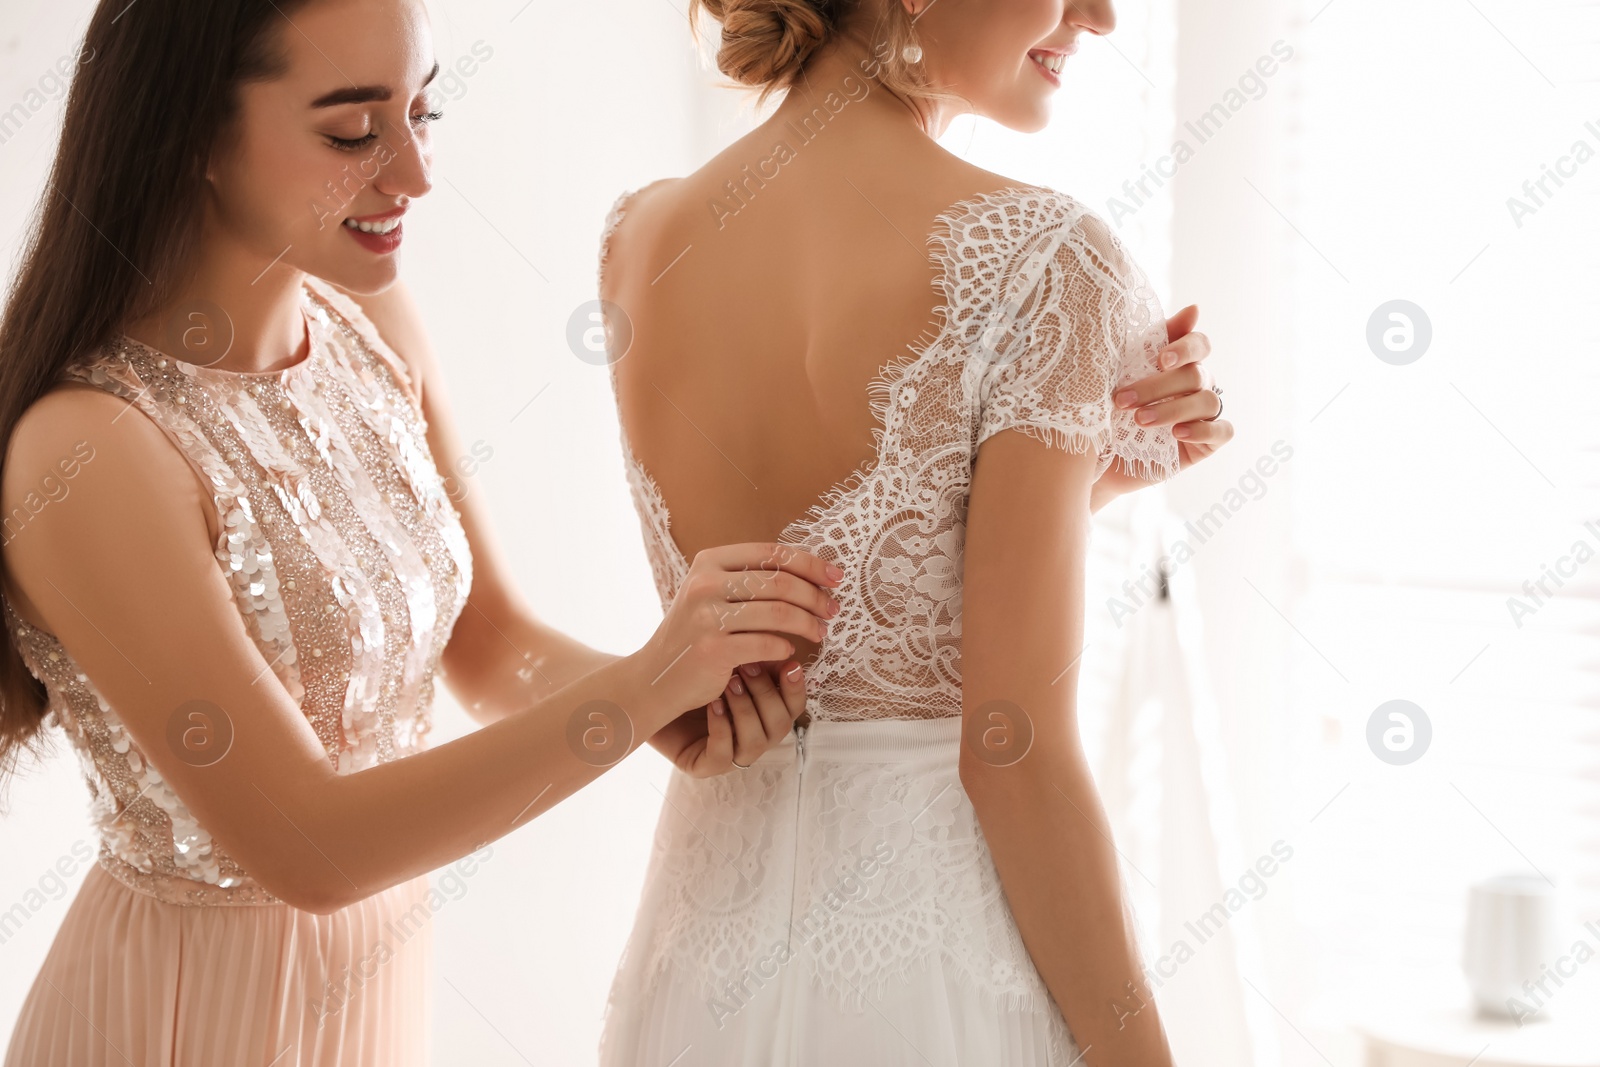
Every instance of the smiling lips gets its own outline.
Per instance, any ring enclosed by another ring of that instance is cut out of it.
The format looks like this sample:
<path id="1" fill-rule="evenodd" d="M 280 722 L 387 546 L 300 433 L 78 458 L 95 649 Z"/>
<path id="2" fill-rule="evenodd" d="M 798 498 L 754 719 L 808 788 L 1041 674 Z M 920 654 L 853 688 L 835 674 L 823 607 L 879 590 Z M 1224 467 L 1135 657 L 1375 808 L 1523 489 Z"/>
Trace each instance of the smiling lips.
<path id="1" fill-rule="evenodd" d="M 1060 86 L 1059 76 L 1067 57 L 1075 52 L 1075 48 L 1059 50 L 1035 50 L 1028 53 L 1029 57 L 1043 74 L 1055 85 Z"/>
<path id="2" fill-rule="evenodd" d="M 390 254 L 398 249 L 403 239 L 402 218 L 406 209 L 402 208 L 371 216 L 346 218 L 342 226 L 358 244 L 370 251 L 381 255 Z"/>

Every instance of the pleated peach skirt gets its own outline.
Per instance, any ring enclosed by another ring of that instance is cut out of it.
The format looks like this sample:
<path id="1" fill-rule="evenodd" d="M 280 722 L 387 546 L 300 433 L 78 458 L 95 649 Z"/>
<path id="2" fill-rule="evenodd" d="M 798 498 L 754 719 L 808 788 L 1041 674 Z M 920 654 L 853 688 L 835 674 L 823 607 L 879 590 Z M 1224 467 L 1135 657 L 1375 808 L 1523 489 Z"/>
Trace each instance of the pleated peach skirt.
<path id="1" fill-rule="evenodd" d="M 422 876 L 326 916 L 281 905 L 190 907 L 172 905 L 132 890 L 95 865 L 75 898 L 17 1020 L 4 1067 L 419 1067 L 427 1062 L 430 1039 L 431 916 L 428 879 Z"/>

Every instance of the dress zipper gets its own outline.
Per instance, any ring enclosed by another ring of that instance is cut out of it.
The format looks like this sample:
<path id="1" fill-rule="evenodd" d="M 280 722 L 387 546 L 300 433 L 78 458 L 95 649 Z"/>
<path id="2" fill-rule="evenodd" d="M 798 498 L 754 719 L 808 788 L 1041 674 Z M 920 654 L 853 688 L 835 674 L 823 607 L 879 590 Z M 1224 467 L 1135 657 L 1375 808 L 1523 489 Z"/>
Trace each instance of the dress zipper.
<path id="1" fill-rule="evenodd" d="M 790 896 L 788 925 L 786 939 L 791 956 L 797 950 L 793 943 L 795 902 L 799 876 L 800 839 L 804 793 L 803 775 L 805 766 L 805 740 L 809 724 L 796 724 L 794 728 L 795 736 L 795 809 L 790 874 Z M 788 1057 L 782 1061 L 785 1065 L 798 1062 L 800 1054 L 800 1036 L 791 1013 L 793 1009 L 793 1005 L 779 1017 L 790 1016 L 787 1028 Z M 781 995 L 787 1000 L 794 995 L 792 975 L 794 968 L 784 968 L 783 990 Z"/>
<path id="2" fill-rule="evenodd" d="M 791 868 L 791 888 L 789 912 L 789 921 L 786 940 L 792 953 L 795 887 L 798 876 L 799 838 L 801 823 L 801 810 L 803 799 L 803 774 L 805 763 L 805 737 L 809 724 L 796 724 L 794 728 L 796 757 L 795 764 L 796 787 Z"/>

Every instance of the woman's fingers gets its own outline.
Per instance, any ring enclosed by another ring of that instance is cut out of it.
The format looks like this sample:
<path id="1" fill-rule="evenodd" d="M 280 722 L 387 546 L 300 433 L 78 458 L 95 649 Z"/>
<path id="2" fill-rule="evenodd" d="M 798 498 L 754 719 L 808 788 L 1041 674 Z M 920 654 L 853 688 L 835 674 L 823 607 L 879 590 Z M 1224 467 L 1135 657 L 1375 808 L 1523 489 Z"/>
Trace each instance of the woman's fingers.
<path id="1" fill-rule="evenodd" d="M 722 546 L 703 550 L 695 558 L 704 557 L 723 570 L 735 572 L 749 571 L 770 573 L 783 572 L 795 576 L 820 587 L 830 587 L 839 584 L 844 575 L 841 569 L 813 554 L 792 546 L 769 541 Z"/>
<path id="2" fill-rule="evenodd" d="M 765 751 L 769 740 L 766 726 L 741 671 L 736 671 L 730 679 L 723 697 L 731 713 L 733 732 L 733 759 L 737 764 L 747 767 Z"/>
<path id="3" fill-rule="evenodd" d="M 787 735 L 796 719 L 805 711 L 805 675 L 799 663 L 790 659 L 774 672 L 775 663 L 744 663 L 730 680 L 722 699 L 734 713 L 730 716 L 731 736 L 728 743 L 732 761 L 747 767 Z"/>
<path id="4" fill-rule="evenodd" d="M 1158 354 L 1158 366 L 1163 370 L 1169 370 L 1185 364 L 1199 362 L 1207 358 L 1211 352 L 1211 346 L 1207 334 L 1195 332 L 1169 342 Z"/>
<path id="5" fill-rule="evenodd" d="M 1135 414 L 1135 420 L 1142 425 L 1176 425 L 1187 422 L 1212 420 L 1222 411 L 1220 396 L 1209 390 L 1204 390 L 1142 406 Z"/>
<path id="6" fill-rule="evenodd" d="M 803 667 L 796 661 L 791 660 L 782 664 L 778 674 L 778 686 L 786 707 L 791 723 L 806 712 L 806 679 Z"/>
<path id="7" fill-rule="evenodd" d="M 1169 319 L 1167 325 L 1169 341 L 1158 353 L 1158 372 L 1118 390 L 1113 399 L 1118 408 L 1134 408 L 1198 390 L 1207 385 L 1206 380 L 1196 366 L 1211 354 L 1211 344 L 1206 334 L 1193 331 L 1198 319 L 1198 306 L 1190 305 Z"/>
<path id="8" fill-rule="evenodd" d="M 1192 332 L 1197 324 L 1199 315 L 1198 305 L 1189 305 L 1172 316 L 1167 322 L 1168 343 L 1177 341 Z"/>
<path id="9" fill-rule="evenodd" d="M 741 663 L 784 659 L 794 654 L 796 643 L 783 635 L 820 642 L 826 634 L 826 620 L 838 614 L 838 603 L 821 586 L 841 580 L 842 571 L 814 555 L 791 546 L 770 542 L 716 547 L 697 553 L 661 625 L 641 654 L 655 682 L 670 675 L 674 679 L 663 692 L 673 698 L 666 706 L 702 706 L 725 687 L 730 673 Z"/>
<path id="10" fill-rule="evenodd" d="M 1113 396 L 1114 404 L 1120 408 L 1135 408 L 1206 389 L 1207 384 L 1204 373 L 1197 362 L 1190 361 L 1177 366 L 1170 370 L 1162 371 L 1121 388 Z"/>
<path id="11" fill-rule="evenodd" d="M 795 635 L 820 642 L 828 632 L 826 622 L 810 612 L 787 602 L 774 600 L 754 600 L 732 604 L 722 611 L 720 622 L 722 628 L 730 632 L 762 631 Z"/>
<path id="12" fill-rule="evenodd" d="M 793 719 L 780 687 L 764 663 L 743 664 L 740 669 L 744 685 L 751 695 L 764 728 L 766 739 L 769 745 L 780 741 L 789 731 Z"/>
<path id="13" fill-rule="evenodd" d="M 746 662 L 730 677 L 723 693 L 705 707 L 706 734 L 688 743 L 673 758 L 679 769 L 695 778 L 708 778 L 727 773 L 736 767 L 747 768 L 774 745 L 782 741 L 806 707 L 805 678 L 803 668 L 794 659 Z"/>
<path id="14" fill-rule="evenodd" d="M 1213 448 L 1221 447 L 1234 437 L 1234 425 L 1226 420 L 1218 419 L 1185 423 L 1174 427 L 1173 434 L 1187 445 L 1209 446 Z"/>
<path id="15" fill-rule="evenodd" d="M 839 604 L 832 594 L 797 576 L 781 571 L 758 571 L 731 572 L 726 576 L 723 592 L 727 599 L 734 602 L 764 600 L 783 601 L 804 609 L 820 619 L 827 620 L 839 611 Z"/>
<path id="16" fill-rule="evenodd" d="M 704 765 L 719 769 L 717 773 L 729 766 L 734 754 L 734 728 L 724 699 L 719 696 L 711 701 L 706 707 L 707 731 L 703 752 L 700 758 Z"/>

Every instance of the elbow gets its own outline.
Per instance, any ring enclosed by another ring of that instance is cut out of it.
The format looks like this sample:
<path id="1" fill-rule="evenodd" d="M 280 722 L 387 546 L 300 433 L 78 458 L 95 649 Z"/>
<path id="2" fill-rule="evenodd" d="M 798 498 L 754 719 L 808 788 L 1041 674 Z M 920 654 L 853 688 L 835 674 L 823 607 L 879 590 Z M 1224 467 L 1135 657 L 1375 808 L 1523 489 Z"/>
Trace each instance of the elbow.
<path id="1" fill-rule="evenodd" d="M 297 910 L 317 915 L 330 915 L 364 898 L 367 894 L 361 892 L 346 878 L 334 870 L 322 874 L 301 863 L 292 862 L 255 876 L 255 880 L 275 899 Z"/>
<path id="2" fill-rule="evenodd" d="M 988 760 L 977 754 L 968 746 L 963 746 L 958 766 L 959 780 L 971 803 L 980 816 L 1006 808 L 1035 787 L 1034 767 L 1024 767 L 1027 758 L 1011 763 Z"/>
<path id="3" fill-rule="evenodd" d="M 1072 790 L 1079 764 L 1070 751 L 1065 751 L 1045 738 L 1035 737 L 1027 750 L 1016 759 L 987 754 L 970 745 L 963 745 L 958 765 L 959 780 L 975 810 L 983 817 L 1021 810 L 1036 811 L 1042 806 L 1055 807 L 1067 793 L 1062 790 L 1062 783 Z"/>
<path id="4" fill-rule="evenodd" d="M 324 887 L 309 889 L 299 894 L 297 901 L 284 901 L 298 910 L 320 916 L 331 915 L 353 904 L 360 898 L 352 894 L 330 891 Z"/>
<path id="5" fill-rule="evenodd" d="M 288 884 L 281 890 L 271 891 L 279 900 L 297 910 L 320 916 L 330 915 L 343 909 L 362 898 L 346 885 L 343 892 L 332 885 Z"/>

